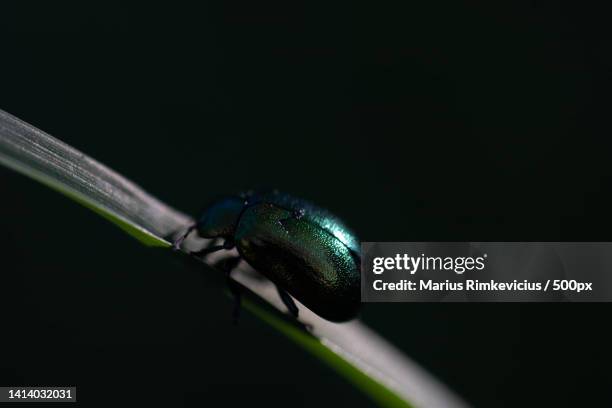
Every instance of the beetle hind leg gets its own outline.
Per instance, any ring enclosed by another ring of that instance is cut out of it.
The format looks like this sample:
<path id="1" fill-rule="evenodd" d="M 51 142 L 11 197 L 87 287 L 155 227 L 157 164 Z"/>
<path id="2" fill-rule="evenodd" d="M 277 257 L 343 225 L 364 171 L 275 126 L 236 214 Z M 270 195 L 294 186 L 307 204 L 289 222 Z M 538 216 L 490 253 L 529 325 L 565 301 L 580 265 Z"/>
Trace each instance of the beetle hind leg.
<path id="1" fill-rule="evenodd" d="M 278 293 L 282 301 L 287 308 L 289 312 L 293 317 L 297 319 L 299 314 L 299 310 L 293 299 L 286 291 L 282 289 L 278 286 L 276 286 L 277 290 Z"/>
<path id="2" fill-rule="evenodd" d="M 227 281 L 227 285 L 234 299 L 232 311 L 232 321 L 234 325 L 237 325 L 239 321 L 242 307 L 241 305 L 242 291 L 239 285 L 233 280 L 228 276 Z"/>
<path id="3" fill-rule="evenodd" d="M 241 312 L 241 307 L 242 289 L 239 284 L 230 277 L 232 271 L 237 267 L 241 260 L 241 257 L 235 257 L 226 260 L 224 264 L 223 269 L 226 274 L 226 283 L 229 290 L 233 297 L 234 302 L 232 312 L 232 320 L 234 324 L 237 324 L 239 320 Z"/>

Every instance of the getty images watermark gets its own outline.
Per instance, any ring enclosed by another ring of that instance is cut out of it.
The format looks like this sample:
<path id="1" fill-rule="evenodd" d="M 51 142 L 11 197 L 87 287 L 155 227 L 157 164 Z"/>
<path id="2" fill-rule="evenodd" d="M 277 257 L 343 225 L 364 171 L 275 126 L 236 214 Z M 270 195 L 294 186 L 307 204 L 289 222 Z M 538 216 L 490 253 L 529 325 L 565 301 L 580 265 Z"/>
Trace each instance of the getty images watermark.
<path id="1" fill-rule="evenodd" d="M 499 301 L 503 302 L 522 301 L 612 301 L 612 279 L 608 272 L 612 266 L 612 243 L 507 242 L 364 242 L 362 246 L 362 302 L 456 301 Z"/>

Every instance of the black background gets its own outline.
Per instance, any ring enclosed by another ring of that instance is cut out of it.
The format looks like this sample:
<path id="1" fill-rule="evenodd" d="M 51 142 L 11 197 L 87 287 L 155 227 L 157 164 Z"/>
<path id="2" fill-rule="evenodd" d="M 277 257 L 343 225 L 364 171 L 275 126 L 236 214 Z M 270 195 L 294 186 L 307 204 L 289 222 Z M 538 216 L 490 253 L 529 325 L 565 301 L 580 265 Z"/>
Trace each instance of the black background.
<path id="1" fill-rule="evenodd" d="M 612 240 L 609 154 L 612 47 L 607 10 L 542 2 L 459 2 L 343 3 L 282 2 L 202 3 L 197 8 L 167 2 L 133 6 L 109 2 L 1 5 L 0 107 L 104 162 L 179 209 L 195 214 L 209 198 L 255 185 L 273 186 L 312 200 L 342 216 L 366 241 L 459 240 Z M 0 282 L 2 311 L 0 385 L 77 385 L 83 406 L 118 406 L 118 396 L 129 406 L 182 401 L 193 406 L 258 404 L 297 406 L 371 406 L 371 402 L 337 375 L 263 323 L 245 313 L 239 327 L 232 327 L 228 299 L 200 271 L 187 269 L 171 257 L 145 248 L 110 224 L 62 196 L 8 170 L 0 168 Z M 602 406 L 611 404 L 609 304 L 381 304 L 364 306 L 363 319 L 476 406 Z"/>

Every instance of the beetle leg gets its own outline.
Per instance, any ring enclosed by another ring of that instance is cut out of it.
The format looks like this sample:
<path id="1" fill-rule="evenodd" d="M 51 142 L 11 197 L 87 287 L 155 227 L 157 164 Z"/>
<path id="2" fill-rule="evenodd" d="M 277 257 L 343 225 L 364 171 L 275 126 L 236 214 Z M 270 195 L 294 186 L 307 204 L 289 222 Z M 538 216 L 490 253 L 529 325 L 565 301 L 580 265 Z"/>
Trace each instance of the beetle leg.
<path id="1" fill-rule="evenodd" d="M 227 286 L 231 293 L 234 299 L 234 303 L 232 313 L 232 320 L 234 324 L 237 324 L 240 317 L 241 307 L 241 303 L 242 291 L 240 285 L 230 277 L 232 271 L 237 267 L 241 260 L 240 256 L 226 260 L 224 267 L 226 274 L 226 278 Z"/>
<path id="2" fill-rule="evenodd" d="M 221 250 L 225 249 L 224 245 L 214 245 L 212 246 L 206 247 L 200 250 L 196 251 L 192 251 L 191 250 L 190 255 L 197 257 L 202 258 L 211 253 Z"/>
<path id="3" fill-rule="evenodd" d="M 172 249 L 176 251 L 179 250 L 182 244 L 187 237 L 192 231 L 196 229 L 197 225 L 198 224 L 194 224 L 189 227 L 188 228 L 183 235 L 173 242 Z"/>
<path id="4" fill-rule="evenodd" d="M 285 291 L 278 286 L 276 286 L 277 290 L 278 293 L 282 301 L 287 308 L 289 312 L 293 317 L 297 318 L 299 314 L 299 310 L 292 297 Z"/>
<path id="5" fill-rule="evenodd" d="M 229 289 L 232 294 L 234 301 L 232 312 L 232 320 L 233 324 L 237 325 L 239 320 L 241 311 L 241 299 L 242 295 L 241 290 L 237 283 L 231 279 L 228 274 L 227 284 Z"/>
<path id="6" fill-rule="evenodd" d="M 233 241 L 228 239 L 223 244 L 210 246 L 197 251 L 191 251 L 190 254 L 197 257 L 202 258 L 211 253 L 221 250 L 229 250 L 234 248 L 234 243 Z"/>
<path id="7" fill-rule="evenodd" d="M 230 250 L 234 248 L 235 246 L 234 240 L 230 238 L 226 238 L 223 244 L 224 249 Z"/>

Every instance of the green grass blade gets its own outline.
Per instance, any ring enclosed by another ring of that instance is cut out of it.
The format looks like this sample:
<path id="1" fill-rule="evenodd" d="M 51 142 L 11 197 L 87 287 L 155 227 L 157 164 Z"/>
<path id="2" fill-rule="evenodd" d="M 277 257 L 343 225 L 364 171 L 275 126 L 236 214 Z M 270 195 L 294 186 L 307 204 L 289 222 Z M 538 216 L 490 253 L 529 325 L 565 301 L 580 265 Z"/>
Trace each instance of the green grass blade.
<path id="1" fill-rule="evenodd" d="M 150 246 L 169 247 L 168 239 L 193 222 L 191 218 L 161 202 L 121 175 L 62 142 L 5 112 L 0 109 L 0 163 L 18 172 L 34 179 L 62 193 L 106 218 L 143 243 Z M 342 324 L 328 323 L 301 305 L 300 322 L 311 328 L 310 334 L 281 318 L 277 311 L 286 311 L 271 283 L 260 279 L 253 279 L 253 270 L 243 269 L 231 276 L 269 306 L 270 312 L 252 302 L 247 303 L 250 310 L 257 316 L 336 370 L 381 406 L 393 408 L 404 407 L 465 407 L 464 403 L 438 382 L 396 349 L 358 321 Z"/>
<path id="2" fill-rule="evenodd" d="M 161 202 L 121 175 L 62 142 L 5 112 L 0 110 L 0 163 L 16 171 L 32 178 L 64 194 L 98 213 L 147 245 L 160 246 L 169 246 L 168 242 L 164 239 L 191 222 L 190 217 L 184 215 Z"/>
<path id="3" fill-rule="evenodd" d="M 407 401 L 403 399 L 396 393 L 365 373 L 355 366 L 332 351 L 323 344 L 320 339 L 310 335 L 299 328 L 289 324 L 278 317 L 255 304 L 246 300 L 244 305 L 248 310 L 273 327 L 315 356 L 327 364 L 353 384 L 367 394 L 382 407 L 395 408 L 412 408 L 413 406 Z"/>

